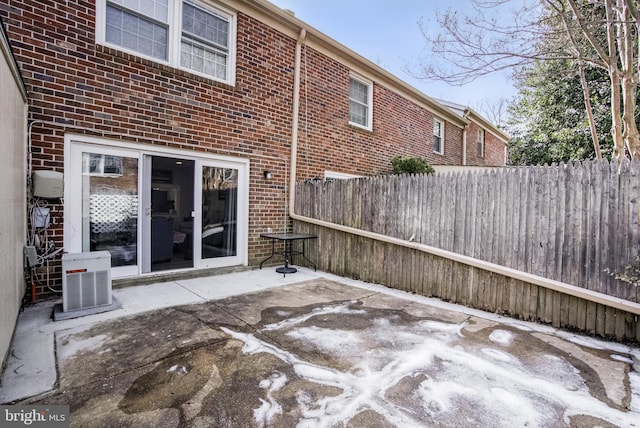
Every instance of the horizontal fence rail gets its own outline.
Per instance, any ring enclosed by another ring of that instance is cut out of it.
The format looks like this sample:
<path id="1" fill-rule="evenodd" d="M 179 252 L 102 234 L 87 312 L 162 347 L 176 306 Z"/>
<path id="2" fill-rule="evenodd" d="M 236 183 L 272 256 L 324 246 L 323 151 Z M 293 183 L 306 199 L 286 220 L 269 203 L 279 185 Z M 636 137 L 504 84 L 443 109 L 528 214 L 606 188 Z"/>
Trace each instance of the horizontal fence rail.
<path id="1" fill-rule="evenodd" d="M 299 183 L 296 188 L 296 214 L 431 246 L 632 302 L 640 302 L 637 285 L 616 279 L 612 273 L 623 272 L 628 265 L 635 263 L 640 247 L 640 235 L 638 201 L 640 164 L 636 161 L 624 163 L 621 167 L 604 161 L 539 167 L 507 168 L 486 172 L 465 172 L 431 175 L 373 177 L 320 183 Z M 618 339 L 640 341 L 637 315 L 432 255 L 324 227 L 296 221 L 296 230 L 318 234 L 317 255 L 318 267 L 338 274 L 378 283 L 428 296 L 434 296 L 475 307 Z"/>

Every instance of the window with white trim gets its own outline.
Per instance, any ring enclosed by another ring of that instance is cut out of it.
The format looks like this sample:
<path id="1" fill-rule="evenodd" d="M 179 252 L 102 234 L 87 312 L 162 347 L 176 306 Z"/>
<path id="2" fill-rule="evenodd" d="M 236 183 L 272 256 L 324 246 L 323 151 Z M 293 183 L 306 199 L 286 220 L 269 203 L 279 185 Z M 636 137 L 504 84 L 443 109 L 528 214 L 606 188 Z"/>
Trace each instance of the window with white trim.
<path id="1" fill-rule="evenodd" d="M 209 2 L 201 2 L 194 0 L 97 0 L 97 42 L 169 65 L 232 84 L 234 80 L 235 34 L 235 25 L 236 17 L 233 13 L 211 6 Z"/>
<path id="2" fill-rule="evenodd" d="M 349 83 L 349 123 L 370 130 L 372 129 L 372 82 L 351 75 Z"/>
<path id="3" fill-rule="evenodd" d="M 433 149 L 435 153 L 444 154 L 444 122 L 438 119 L 434 119 L 433 126 Z"/>
<path id="4" fill-rule="evenodd" d="M 325 179 L 344 179 L 359 178 L 363 176 L 354 174 L 340 172 L 336 171 L 326 170 L 325 171 L 324 175 Z"/>
<path id="5" fill-rule="evenodd" d="M 480 157 L 484 157 L 485 145 L 485 132 L 482 128 L 477 131 L 477 156 Z"/>

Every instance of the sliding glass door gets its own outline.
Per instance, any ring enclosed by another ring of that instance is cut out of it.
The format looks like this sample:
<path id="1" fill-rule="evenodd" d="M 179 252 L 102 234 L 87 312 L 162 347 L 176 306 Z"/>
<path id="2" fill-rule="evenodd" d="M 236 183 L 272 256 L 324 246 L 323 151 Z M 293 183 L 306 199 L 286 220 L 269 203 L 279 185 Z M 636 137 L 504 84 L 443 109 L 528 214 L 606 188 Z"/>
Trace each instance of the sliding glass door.
<path id="1" fill-rule="evenodd" d="M 247 263 L 248 187 L 248 162 L 189 157 L 187 153 L 164 153 L 148 152 L 138 146 L 115 147 L 70 142 L 65 178 L 65 249 L 69 252 L 107 251 L 111 252 L 113 277 L 123 277 L 154 272 L 209 267 L 233 266 Z"/>
<path id="2" fill-rule="evenodd" d="M 142 241 L 141 226 L 141 160 L 139 152 L 112 147 L 80 144 L 67 139 L 65 144 L 64 203 L 64 251 L 70 253 L 101 251 L 109 251 L 111 255 L 113 277 L 136 275 L 140 272 L 141 248 Z"/>
<path id="3" fill-rule="evenodd" d="M 222 162 L 199 162 L 199 169 L 199 230 L 200 234 L 196 250 L 199 255 L 201 266 L 213 267 L 225 265 L 242 264 L 240 253 L 246 238 L 246 228 L 240 227 L 247 222 L 244 214 L 246 202 L 243 197 L 242 192 L 246 185 L 246 171 L 241 165 L 234 165 Z"/>

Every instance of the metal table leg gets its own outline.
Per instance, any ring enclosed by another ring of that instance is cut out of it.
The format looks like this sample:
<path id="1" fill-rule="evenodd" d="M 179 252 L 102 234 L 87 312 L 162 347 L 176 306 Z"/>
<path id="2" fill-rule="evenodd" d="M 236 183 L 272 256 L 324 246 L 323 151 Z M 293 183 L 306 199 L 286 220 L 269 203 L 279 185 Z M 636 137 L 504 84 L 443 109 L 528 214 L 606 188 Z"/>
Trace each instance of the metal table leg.
<path id="1" fill-rule="evenodd" d="M 286 277 L 286 273 L 293 273 L 297 272 L 297 268 L 289 267 L 289 260 L 291 256 L 292 252 L 292 241 L 286 241 L 284 247 L 284 267 L 278 268 L 277 267 L 276 272 L 281 273 Z"/>
<path id="2" fill-rule="evenodd" d="M 275 239 L 272 239 L 272 251 L 271 256 L 270 256 L 262 261 L 260 264 L 260 269 L 262 269 L 263 264 L 267 261 L 274 257 L 275 253 Z"/>

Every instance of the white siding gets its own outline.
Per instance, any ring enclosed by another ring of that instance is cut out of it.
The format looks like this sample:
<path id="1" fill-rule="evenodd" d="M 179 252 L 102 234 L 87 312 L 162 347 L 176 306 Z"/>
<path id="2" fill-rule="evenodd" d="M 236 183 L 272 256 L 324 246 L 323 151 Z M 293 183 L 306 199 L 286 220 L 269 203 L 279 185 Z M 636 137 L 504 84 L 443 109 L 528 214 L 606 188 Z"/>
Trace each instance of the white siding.
<path id="1" fill-rule="evenodd" d="M 27 163 L 27 109 L 26 94 L 16 66 L 10 53 L 7 41 L 2 29 L 0 27 L 0 154 L 0 205 L 2 212 L 0 220 L 0 358 L 3 365 L 7 356 L 22 298 L 25 291 L 25 282 L 23 276 L 23 246 L 26 240 L 26 185 Z"/>

